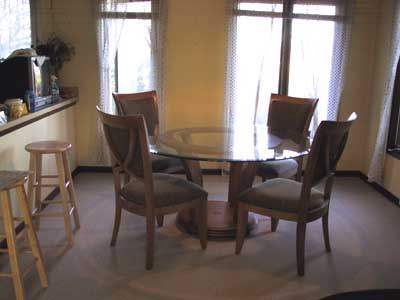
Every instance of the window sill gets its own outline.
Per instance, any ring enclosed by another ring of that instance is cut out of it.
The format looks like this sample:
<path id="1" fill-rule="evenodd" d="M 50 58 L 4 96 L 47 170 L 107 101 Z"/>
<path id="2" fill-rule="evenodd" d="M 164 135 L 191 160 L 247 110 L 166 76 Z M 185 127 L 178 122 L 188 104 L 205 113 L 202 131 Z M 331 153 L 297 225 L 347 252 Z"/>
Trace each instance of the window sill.
<path id="1" fill-rule="evenodd" d="M 63 100 L 60 102 L 52 105 L 41 110 L 36 112 L 30 113 L 17 119 L 11 120 L 4 124 L 0 125 L 0 137 L 12 132 L 18 129 L 26 126 L 32 123 L 63 110 L 76 104 L 79 98 L 72 98 L 70 99 Z"/>
<path id="2" fill-rule="evenodd" d="M 398 149 L 394 150 L 387 150 L 387 153 L 397 159 L 400 159 L 400 150 L 396 150 Z"/>

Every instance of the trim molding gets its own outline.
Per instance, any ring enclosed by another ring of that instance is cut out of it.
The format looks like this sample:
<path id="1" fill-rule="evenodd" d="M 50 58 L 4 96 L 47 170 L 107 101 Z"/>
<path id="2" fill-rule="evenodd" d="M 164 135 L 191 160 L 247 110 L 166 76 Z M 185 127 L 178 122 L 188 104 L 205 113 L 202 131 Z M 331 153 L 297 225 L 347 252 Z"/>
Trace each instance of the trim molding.
<path id="1" fill-rule="evenodd" d="M 381 185 L 376 182 L 370 182 L 369 183 L 368 178 L 365 174 L 360 171 L 352 170 L 348 170 L 344 171 L 337 171 L 335 172 L 335 176 L 340 177 L 357 177 L 359 178 L 378 192 L 391 202 L 397 206 L 400 206 L 400 199 L 393 194 Z"/>
<path id="2" fill-rule="evenodd" d="M 360 171 L 352 170 L 341 170 L 335 172 L 335 176 L 340 177 L 355 177 L 359 178 L 378 192 L 382 195 L 392 203 L 399 207 L 400 205 L 400 199 L 379 184 L 375 182 L 369 182 L 367 176 Z M 94 172 L 95 173 L 111 173 L 111 167 L 103 166 L 79 166 L 72 171 L 72 177 L 74 177 L 80 173 Z M 203 169 L 201 174 L 208 175 L 221 175 L 223 170 L 219 169 Z M 44 200 L 49 201 L 53 200 L 60 192 L 58 187 L 53 189 L 50 193 Z M 24 223 L 22 222 L 16 226 L 16 234 L 20 233 L 24 228 Z M 4 249 L 7 248 L 7 244 L 5 240 L 0 240 L 0 249 Z M 45 209 L 47 205 L 45 204 L 41 209 Z M 181 171 L 176 174 L 185 174 Z"/>

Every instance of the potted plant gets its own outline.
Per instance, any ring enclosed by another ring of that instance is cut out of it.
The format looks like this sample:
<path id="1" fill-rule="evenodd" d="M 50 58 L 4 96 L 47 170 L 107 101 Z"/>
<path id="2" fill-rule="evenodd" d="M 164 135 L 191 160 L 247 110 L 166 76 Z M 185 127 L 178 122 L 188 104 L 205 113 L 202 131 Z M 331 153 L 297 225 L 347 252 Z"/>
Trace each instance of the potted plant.
<path id="1" fill-rule="evenodd" d="M 66 42 L 59 37 L 54 34 L 52 34 L 45 43 L 39 44 L 35 47 L 37 54 L 49 57 L 52 68 L 53 73 L 57 78 L 59 72 L 62 68 L 64 62 L 69 61 L 75 54 L 75 48 L 70 43 Z"/>

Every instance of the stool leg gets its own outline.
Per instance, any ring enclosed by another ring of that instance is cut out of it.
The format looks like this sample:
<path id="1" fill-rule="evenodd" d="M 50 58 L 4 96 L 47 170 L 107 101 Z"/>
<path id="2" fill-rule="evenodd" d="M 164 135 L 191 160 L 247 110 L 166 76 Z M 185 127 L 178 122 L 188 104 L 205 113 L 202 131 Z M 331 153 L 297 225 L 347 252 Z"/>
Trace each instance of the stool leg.
<path id="1" fill-rule="evenodd" d="M 20 208 L 24 218 L 25 227 L 29 240 L 30 247 L 32 251 L 33 256 L 34 256 L 37 269 L 40 279 L 42 287 L 48 287 L 48 281 L 46 271 L 44 266 L 42 253 L 39 244 L 36 233 L 34 229 L 30 213 L 27 202 L 24 186 L 21 185 L 16 187 L 17 196 L 19 203 Z"/>
<path id="2" fill-rule="evenodd" d="M 73 207 L 73 215 L 76 228 L 79 229 L 80 227 L 80 222 L 76 201 L 76 195 L 72 177 L 68 155 L 66 151 L 62 153 L 64 166 L 66 175 L 67 180 L 68 178 L 69 184 L 68 189 L 70 197 Z"/>
<path id="3" fill-rule="evenodd" d="M 65 173 L 62 155 L 61 153 L 56 153 L 55 156 L 56 158 L 57 170 L 59 178 L 59 186 L 61 195 L 61 199 L 64 212 L 64 218 L 66 234 L 68 242 L 68 244 L 72 247 L 73 243 L 73 239 L 71 227 L 71 221 L 70 219 L 68 203 L 67 204 L 68 199 L 66 187 Z"/>
<path id="4" fill-rule="evenodd" d="M 41 191 L 42 179 L 42 154 L 36 153 L 35 156 L 35 164 L 36 168 L 35 177 L 36 184 L 35 197 L 35 207 L 36 217 L 35 215 L 36 230 L 40 230 L 40 215 L 42 208 L 41 195 L 42 195 Z"/>
<path id="5" fill-rule="evenodd" d="M 5 232 L 7 243 L 10 265 L 15 292 L 16 298 L 18 300 L 24 300 L 25 296 L 22 278 L 22 275 L 20 271 L 20 265 L 16 245 L 16 237 L 15 233 L 13 217 L 9 198 L 8 191 L 1 191 L 0 196 L 1 208 L 3 216 Z"/>
<path id="6" fill-rule="evenodd" d="M 33 191 L 34 187 L 33 186 L 35 182 L 35 156 L 32 152 L 30 153 L 29 170 L 30 172 L 28 182 L 28 194 L 27 199 L 28 197 L 28 202 L 29 208 L 32 214 L 33 200 Z"/>

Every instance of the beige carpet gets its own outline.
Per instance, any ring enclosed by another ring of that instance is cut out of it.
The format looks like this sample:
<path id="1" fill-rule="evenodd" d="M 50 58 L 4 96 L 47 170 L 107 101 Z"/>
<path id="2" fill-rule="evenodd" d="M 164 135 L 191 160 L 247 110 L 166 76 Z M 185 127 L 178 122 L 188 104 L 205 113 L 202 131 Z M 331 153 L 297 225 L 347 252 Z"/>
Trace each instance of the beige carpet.
<path id="1" fill-rule="evenodd" d="M 179 231 L 174 224 L 174 216 L 169 216 L 164 227 L 157 230 L 156 239 L 155 265 L 153 271 L 144 271 L 145 240 L 145 224 L 143 219 L 124 212 L 118 242 L 115 248 L 109 247 L 114 213 L 112 182 L 111 174 L 85 174 L 77 175 L 75 182 L 78 196 L 82 227 L 75 235 L 75 246 L 71 249 L 66 248 L 62 219 L 44 220 L 39 235 L 49 276 L 50 286 L 47 290 L 41 289 L 36 271 L 31 271 L 25 278 L 25 289 L 29 299 L 54 300 L 75 299 L 231 299 L 317 299 L 335 293 L 352 290 L 400 287 L 400 208 L 392 204 L 358 178 L 338 178 L 334 188 L 330 219 L 332 254 L 325 254 L 321 222 L 317 221 L 307 226 L 306 249 L 306 274 L 304 278 L 298 277 L 296 273 L 295 242 L 295 224 L 281 221 L 276 233 L 270 233 L 269 220 L 264 217 L 260 219 L 258 232 L 246 240 L 241 256 L 234 255 L 234 242 L 209 242 L 206 252 L 201 250 L 198 240 Z M 205 183 L 212 199 L 224 199 L 227 189 L 227 176 L 205 176 Z M 0 278 L 0 299 L 14 299 L 11 279 Z M 0 270 L 8 269 L 8 261 L 3 255 L 0 259 Z M 30 260 L 26 256 L 23 265 Z"/>

